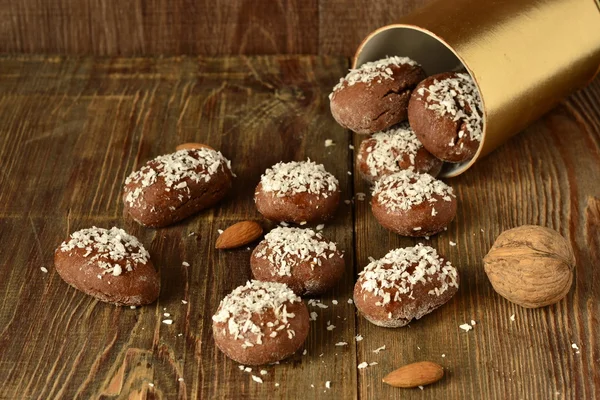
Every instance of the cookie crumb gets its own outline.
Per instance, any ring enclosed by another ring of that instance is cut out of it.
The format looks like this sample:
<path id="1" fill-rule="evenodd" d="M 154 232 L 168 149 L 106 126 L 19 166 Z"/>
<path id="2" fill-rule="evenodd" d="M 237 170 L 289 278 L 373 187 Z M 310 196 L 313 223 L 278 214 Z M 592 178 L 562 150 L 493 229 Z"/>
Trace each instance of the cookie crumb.
<path id="1" fill-rule="evenodd" d="M 255 375 L 252 375 L 252 380 L 258 383 L 263 383 L 263 380 L 259 377 Z"/>
<path id="2" fill-rule="evenodd" d="M 42 266 L 41 268 L 40 266 L 40 270 L 45 273 L 48 273 L 48 269 L 47 268 Z"/>
<path id="3" fill-rule="evenodd" d="M 370 365 L 366 362 L 364 362 L 360 363 L 357 367 L 359 369 L 364 369 L 368 367 Z"/>
<path id="4" fill-rule="evenodd" d="M 166 319 L 161 322 L 163 323 L 169 325 L 173 324 L 173 320 L 171 319 Z"/>
<path id="5" fill-rule="evenodd" d="M 185 304 L 183 305 L 188 304 L 188 301 L 184 300 L 181 300 L 182 304 Z"/>
<path id="6" fill-rule="evenodd" d="M 331 387 L 331 381 L 326 381 L 325 383 L 325 387 L 328 389 L 332 388 Z"/>
<path id="7" fill-rule="evenodd" d="M 338 303 L 338 301 L 334 299 L 333 301 L 332 299 L 332 304 L 335 305 L 339 304 Z"/>
<path id="8" fill-rule="evenodd" d="M 338 342 L 334 345 L 337 346 L 346 346 L 349 344 L 346 342 Z"/>
<path id="9" fill-rule="evenodd" d="M 356 335 L 355 339 L 357 343 L 358 342 L 363 340 L 363 336 L 359 334 L 360 335 Z"/>
<path id="10" fill-rule="evenodd" d="M 515 314 L 512 314 L 510 317 L 511 322 L 514 322 L 515 320 Z"/>
<path id="11" fill-rule="evenodd" d="M 328 147 L 333 146 L 336 144 L 330 139 L 326 139 L 325 142 L 325 147 Z"/>
<path id="12" fill-rule="evenodd" d="M 456 246 L 457 244 L 455 242 L 451 241 L 449 243 L 450 246 Z"/>
<path id="13" fill-rule="evenodd" d="M 182 266 L 187 267 L 191 266 L 190 265 L 188 262 L 184 261 L 182 262 Z"/>

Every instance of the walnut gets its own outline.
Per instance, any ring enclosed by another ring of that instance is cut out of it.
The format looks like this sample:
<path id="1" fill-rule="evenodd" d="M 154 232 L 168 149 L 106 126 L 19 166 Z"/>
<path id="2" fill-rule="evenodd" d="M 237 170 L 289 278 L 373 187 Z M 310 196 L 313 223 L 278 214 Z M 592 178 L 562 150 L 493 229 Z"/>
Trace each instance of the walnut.
<path id="1" fill-rule="evenodd" d="M 526 225 L 505 231 L 499 236 L 490 250 L 483 260 L 486 273 L 495 291 L 510 301 L 527 308 L 537 308 L 556 303 L 566 296 L 572 284 L 575 259 L 572 248 L 569 243 L 556 231 L 543 227 L 531 225 Z"/>

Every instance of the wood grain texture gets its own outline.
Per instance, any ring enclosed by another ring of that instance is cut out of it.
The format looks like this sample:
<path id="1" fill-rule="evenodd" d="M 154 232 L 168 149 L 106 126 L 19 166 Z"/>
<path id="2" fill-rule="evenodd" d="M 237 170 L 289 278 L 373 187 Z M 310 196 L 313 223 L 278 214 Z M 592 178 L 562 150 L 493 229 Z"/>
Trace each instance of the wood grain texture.
<path id="1" fill-rule="evenodd" d="M 195 1 L 185 0 L 133 0 L 129 1 L 109 0 L 28 0 L 22 1 L 0 0 L 0 35 L 3 39 L 0 44 L 0 52 L 114 55 L 182 55 L 281 54 L 317 54 L 318 32 L 317 0 L 230 0 L 217 2 L 206 0 Z"/>
<path id="2" fill-rule="evenodd" d="M 224 295 L 250 278 L 249 250 L 219 251 L 213 249 L 218 231 L 237 221 L 251 219 L 262 221 L 254 206 L 253 192 L 262 172 L 277 161 L 309 158 L 321 162 L 340 179 L 344 198 L 351 198 L 350 161 L 347 150 L 351 137 L 329 117 L 327 94 L 347 65 L 347 59 L 307 57 L 130 59 L 37 58 L 5 58 L 0 61 L 0 115 L 6 123 L 0 128 L 0 238 L 5 244 L 0 253 L 0 322 L 0 398 L 182 398 L 262 398 L 296 392 L 318 397 L 356 398 L 355 347 L 334 347 L 336 341 L 350 341 L 354 334 L 354 307 L 347 303 L 354 280 L 352 242 L 352 207 L 342 204 L 335 221 L 325 227 L 324 234 L 346 249 L 347 275 L 334 291 L 321 298 L 330 308 L 317 311 L 319 315 L 310 332 L 305 356 L 299 355 L 277 367 L 269 366 L 262 386 L 214 347 L 210 319 Z M 122 216 L 121 187 L 126 175 L 150 158 L 174 150 L 177 144 L 193 141 L 207 143 L 231 158 L 237 177 L 233 192 L 222 204 L 174 226 L 159 230 L 145 229 Z M 53 251 L 70 232 L 90 226 L 121 226 L 145 243 L 160 274 L 162 287 L 158 303 L 134 310 L 105 305 L 65 285 L 53 268 Z M 164 311 L 170 313 L 174 325 L 162 324 Z M 338 145 L 324 148 L 324 138 L 333 139 Z M 328 320 L 338 327 L 332 332 L 324 329 Z M 332 380 L 332 388 L 325 393 L 325 380 Z M 340 298 L 338 306 L 330 300 Z"/>
<path id="3" fill-rule="evenodd" d="M 387 0 L 319 0 L 319 54 L 340 54 L 353 57 L 358 46 L 369 33 L 381 27 L 395 22 L 403 16 L 434 0 L 416 0 L 391 2 Z"/>
<path id="4" fill-rule="evenodd" d="M 125 2 L 117 0 L 0 0 L 0 35 L 3 39 L 0 43 L 0 52 L 19 53 L 43 53 L 73 55 L 202 55 L 206 56 L 246 54 L 313 54 L 353 56 L 357 47 L 369 32 L 392 22 L 432 0 L 417 0 L 394 2 L 383 0 L 230 0 L 221 2 L 180 0 L 134 0 Z"/>
<path id="5" fill-rule="evenodd" d="M 592 85 L 576 94 L 462 175 L 447 182 L 455 189 L 458 201 L 457 218 L 446 231 L 427 240 L 403 238 L 385 231 L 374 219 L 368 201 L 356 202 L 355 239 L 357 271 L 362 270 L 371 257 L 380 258 L 392 248 L 411 246 L 421 241 L 434 247 L 459 269 L 461 280 L 459 291 L 451 301 L 438 310 L 405 328 L 393 330 L 377 327 L 358 317 L 357 331 L 366 338 L 357 348 L 359 361 L 379 361 L 378 366 L 359 373 L 359 398 L 398 398 L 573 399 L 594 399 L 600 396 L 600 278 L 598 244 L 600 237 L 599 224 L 600 128 L 600 79 L 596 78 Z M 525 309 L 509 302 L 495 293 L 484 272 L 482 259 L 501 231 L 524 224 L 537 224 L 555 229 L 567 238 L 574 248 L 577 261 L 575 282 L 566 299 L 555 305 L 538 309 Z M 381 378 L 397 367 L 417 361 L 435 361 L 447 370 L 443 380 L 421 391 L 399 390 L 379 384 Z M 356 176 L 355 191 L 368 193 L 369 186 Z M 476 321 L 473 331 L 465 332 L 458 325 Z M 370 350 L 386 344 L 386 350 L 375 356 Z M 354 135 L 354 145 L 357 149 L 363 136 Z M 580 348 L 579 352 L 572 348 L 573 342 Z"/>
<path id="6" fill-rule="evenodd" d="M 349 65 L 346 58 L 295 56 L 202 58 L 109 58 L 20 56 L 0 58 L 0 242 L 0 399 L 247 398 L 385 398 L 594 399 L 600 396 L 600 243 L 600 77 L 460 177 L 450 180 L 459 198 L 458 217 L 446 232 L 427 240 L 459 268 L 462 284 L 456 296 L 440 309 L 405 328 L 387 329 L 368 324 L 348 302 L 357 274 L 371 257 L 380 257 L 393 248 L 417 243 L 387 232 L 374 221 L 367 199 L 359 202 L 357 193 L 369 193 L 369 186 L 348 171 L 355 170 L 350 142 L 357 148 L 362 138 L 338 127 L 329 114 L 327 94 Z M 216 232 L 240 220 L 260 220 L 269 229 L 254 207 L 251 195 L 263 169 L 281 160 L 299 160 L 307 157 L 323 163 L 342 182 L 343 198 L 355 200 L 349 205 L 342 204 L 335 220 L 324 229 L 346 251 L 348 274 L 334 290 L 321 298 L 328 309 L 309 308 L 320 315 L 311 326 L 305 357 L 299 354 L 278 366 L 268 366 L 263 385 L 256 383 L 214 347 L 210 319 L 222 297 L 249 277 L 249 250 L 215 251 Z M 208 143 L 231 159 L 237 176 L 234 192 L 220 205 L 167 229 L 144 229 L 122 215 L 121 186 L 128 173 L 152 157 L 174 150 L 177 144 L 190 141 Z M 145 243 L 161 275 L 162 289 L 158 303 L 134 310 L 105 305 L 67 286 L 52 268 L 53 250 L 69 233 L 91 225 L 123 227 Z M 562 303 L 536 310 L 522 309 L 497 295 L 487 280 L 481 260 L 501 230 L 532 223 L 555 228 L 572 243 L 578 261 L 573 289 Z M 390 388 L 380 378 L 401 365 L 422 360 L 436 361 L 447 369 L 443 380 L 422 390 Z M 470 333 L 457 326 L 473 319 L 478 323 Z M 162 324 L 165 311 L 172 315 L 173 325 Z M 379 363 L 360 370 L 356 367 L 363 361 Z M 333 139 L 336 146 L 324 147 L 324 139 Z M 337 326 L 333 331 L 326 330 L 327 322 Z M 353 339 L 358 333 L 365 338 L 358 343 Z M 342 340 L 350 346 L 335 347 Z M 386 350 L 372 353 L 383 344 Z"/>

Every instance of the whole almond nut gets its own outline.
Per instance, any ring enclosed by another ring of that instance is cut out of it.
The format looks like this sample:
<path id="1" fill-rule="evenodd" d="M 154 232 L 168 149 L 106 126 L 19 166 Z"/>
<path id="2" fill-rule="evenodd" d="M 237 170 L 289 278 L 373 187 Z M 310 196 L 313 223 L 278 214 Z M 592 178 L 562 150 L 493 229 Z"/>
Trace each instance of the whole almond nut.
<path id="1" fill-rule="evenodd" d="M 262 227 L 256 221 L 242 221 L 227 228 L 217 239 L 215 248 L 220 249 L 231 249 L 239 247 L 252 242 L 259 238 L 262 235 L 263 231 Z"/>
<path id="2" fill-rule="evenodd" d="M 176 147 L 176 151 L 187 149 L 194 149 L 205 148 L 213 150 L 215 149 L 210 146 L 205 144 L 197 143 L 183 143 L 185 144 L 181 144 Z"/>
<path id="3" fill-rule="evenodd" d="M 444 374 L 443 367 L 436 363 L 425 361 L 406 365 L 398 369 L 393 371 L 384 377 L 382 381 L 385 383 L 395 387 L 408 388 L 427 385 L 435 382 L 441 379 Z"/>

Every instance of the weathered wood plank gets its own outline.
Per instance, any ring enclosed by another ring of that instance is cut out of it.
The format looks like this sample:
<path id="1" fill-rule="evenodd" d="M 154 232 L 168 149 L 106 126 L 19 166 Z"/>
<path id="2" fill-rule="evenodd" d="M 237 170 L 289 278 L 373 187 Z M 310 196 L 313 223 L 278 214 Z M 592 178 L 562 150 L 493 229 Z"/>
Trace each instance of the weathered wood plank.
<path id="1" fill-rule="evenodd" d="M 0 44 L 0 52 L 29 53 L 116 55 L 181 55 L 284 54 L 316 54 L 318 42 L 318 14 L 317 0 L 282 0 L 274 1 L 230 0 L 225 2 L 177 0 L 129 1 L 107 0 L 91 1 L 61 0 L 43 1 L 35 0 L 17 1 L 3 0 L 0 4 L 0 35 L 4 38 Z"/>
<path id="2" fill-rule="evenodd" d="M 598 244 L 600 237 L 598 216 L 600 159 L 600 78 L 589 87 L 574 95 L 529 128 L 459 177 L 448 181 L 456 190 L 459 204 L 457 217 L 447 231 L 424 242 L 436 248 L 458 267 L 461 277 L 461 286 L 456 296 L 442 308 L 405 328 L 393 330 L 377 327 L 358 317 L 357 332 L 366 337 L 357 348 L 359 361 L 378 361 L 378 365 L 359 373 L 359 394 L 361 398 L 475 398 L 497 399 L 518 398 L 562 398 L 592 399 L 600 396 L 600 333 L 598 326 L 600 283 Z M 539 224 L 556 229 L 572 243 L 578 261 L 574 286 L 565 300 L 555 305 L 535 310 L 524 309 L 505 300 L 494 292 L 483 270 L 482 259 L 502 230 L 524 224 Z M 418 241 L 390 234 L 378 225 L 366 200 L 356 205 L 356 249 L 357 271 L 363 270 L 370 256 L 379 258 L 392 248 L 415 245 Z M 423 360 L 438 362 L 448 370 L 443 382 L 425 388 L 423 394 L 418 390 L 401 390 L 390 388 L 379 382 L 385 374 L 402 365 Z M 368 193 L 369 186 L 355 176 L 355 191 Z M 468 334 L 457 327 L 473 319 L 478 323 Z M 387 350 L 376 356 L 370 351 L 385 344 Z M 354 143 L 357 148 L 362 138 L 355 134 Z M 580 348 L 579 353 L 571 347 L 574 342 Z M 457 247 L 449 246 L 450 241 L 457 243 Z"/>
<path id="3" fill-rule="evenodd" d="M 357 48 L 365 37 L 371 32 L 385 25 L 393 23 L 403 16 L 434 0 L 418 0 L 391 2 L 384 0 L 319 0 L 319 54 L 342 54 L 350 57 L 354 56 Z"/>
<path id="4" fill-rule="evenodd" d="M 0 115 L 4 120 L 0 145 L 0 238 L 5 244 L 0 254 L 0 320 L 4 322 L 0 337 L 0 398 L 120 398 L 135 394 L 163 398 L 264 398 L 273 394 L 304 393 L 311 397 L 356 398 L 356 358 L 354 347 L 334 348 L 335 341 L 351 341 L 355 326 L 353 306 L 346 303 L 354 280 L 352 208 L 342 204 L 336 219 L 325 227 L 325 234 L 346 249 L 347 275 L 333 292 L 321 298 L 330 308 L 320 311 L 306 344 L 307 354 L 268 369 L 262 385 L 255 383 L 214 347 L 210 319 L 223 296 L 250 277 L 248 249 L 217 253 L 213 246 L 218 230 L 242 219 L 260 219 L 253 202 L 253 190 L 265 168 L 279 161 L 310 158 L 321 162 L 340 179 L 345 200 L 351 197 L 350 160 L 347 155 L 350 136 L 329 117 L 327 93 L 347 66 L 347 59 L 306 57 L 111 59 L 0 59 Z M 233 193 L 219 206 L 167 229 L 145 229 L 122 216 L 121 185 L 127 174 L 138 165 L 187 141 L 207 142 L 231 159 L 237 176 Z M 72 231 L 91 225 L 107 226 L 122 226 L 145 242 L 161 275 L 162 289 L 158 303 L 135 310 L 104 305 L 68 287 L 52 269 L 53 249 Z M 162 324 L 164 311 L 172 314 L 173 325 Z M 324 328 L 328 319 L 338 327 L 332 333 Z M 324 139 L 334 139 L 336 146 L 324 147 Z M 324 390 L 326 380 L 332 381 L 332 389 Z M 39 271 L 45 265 L 49 274 Z M 341 300 L 335 307 L 330 300 Z"/>

